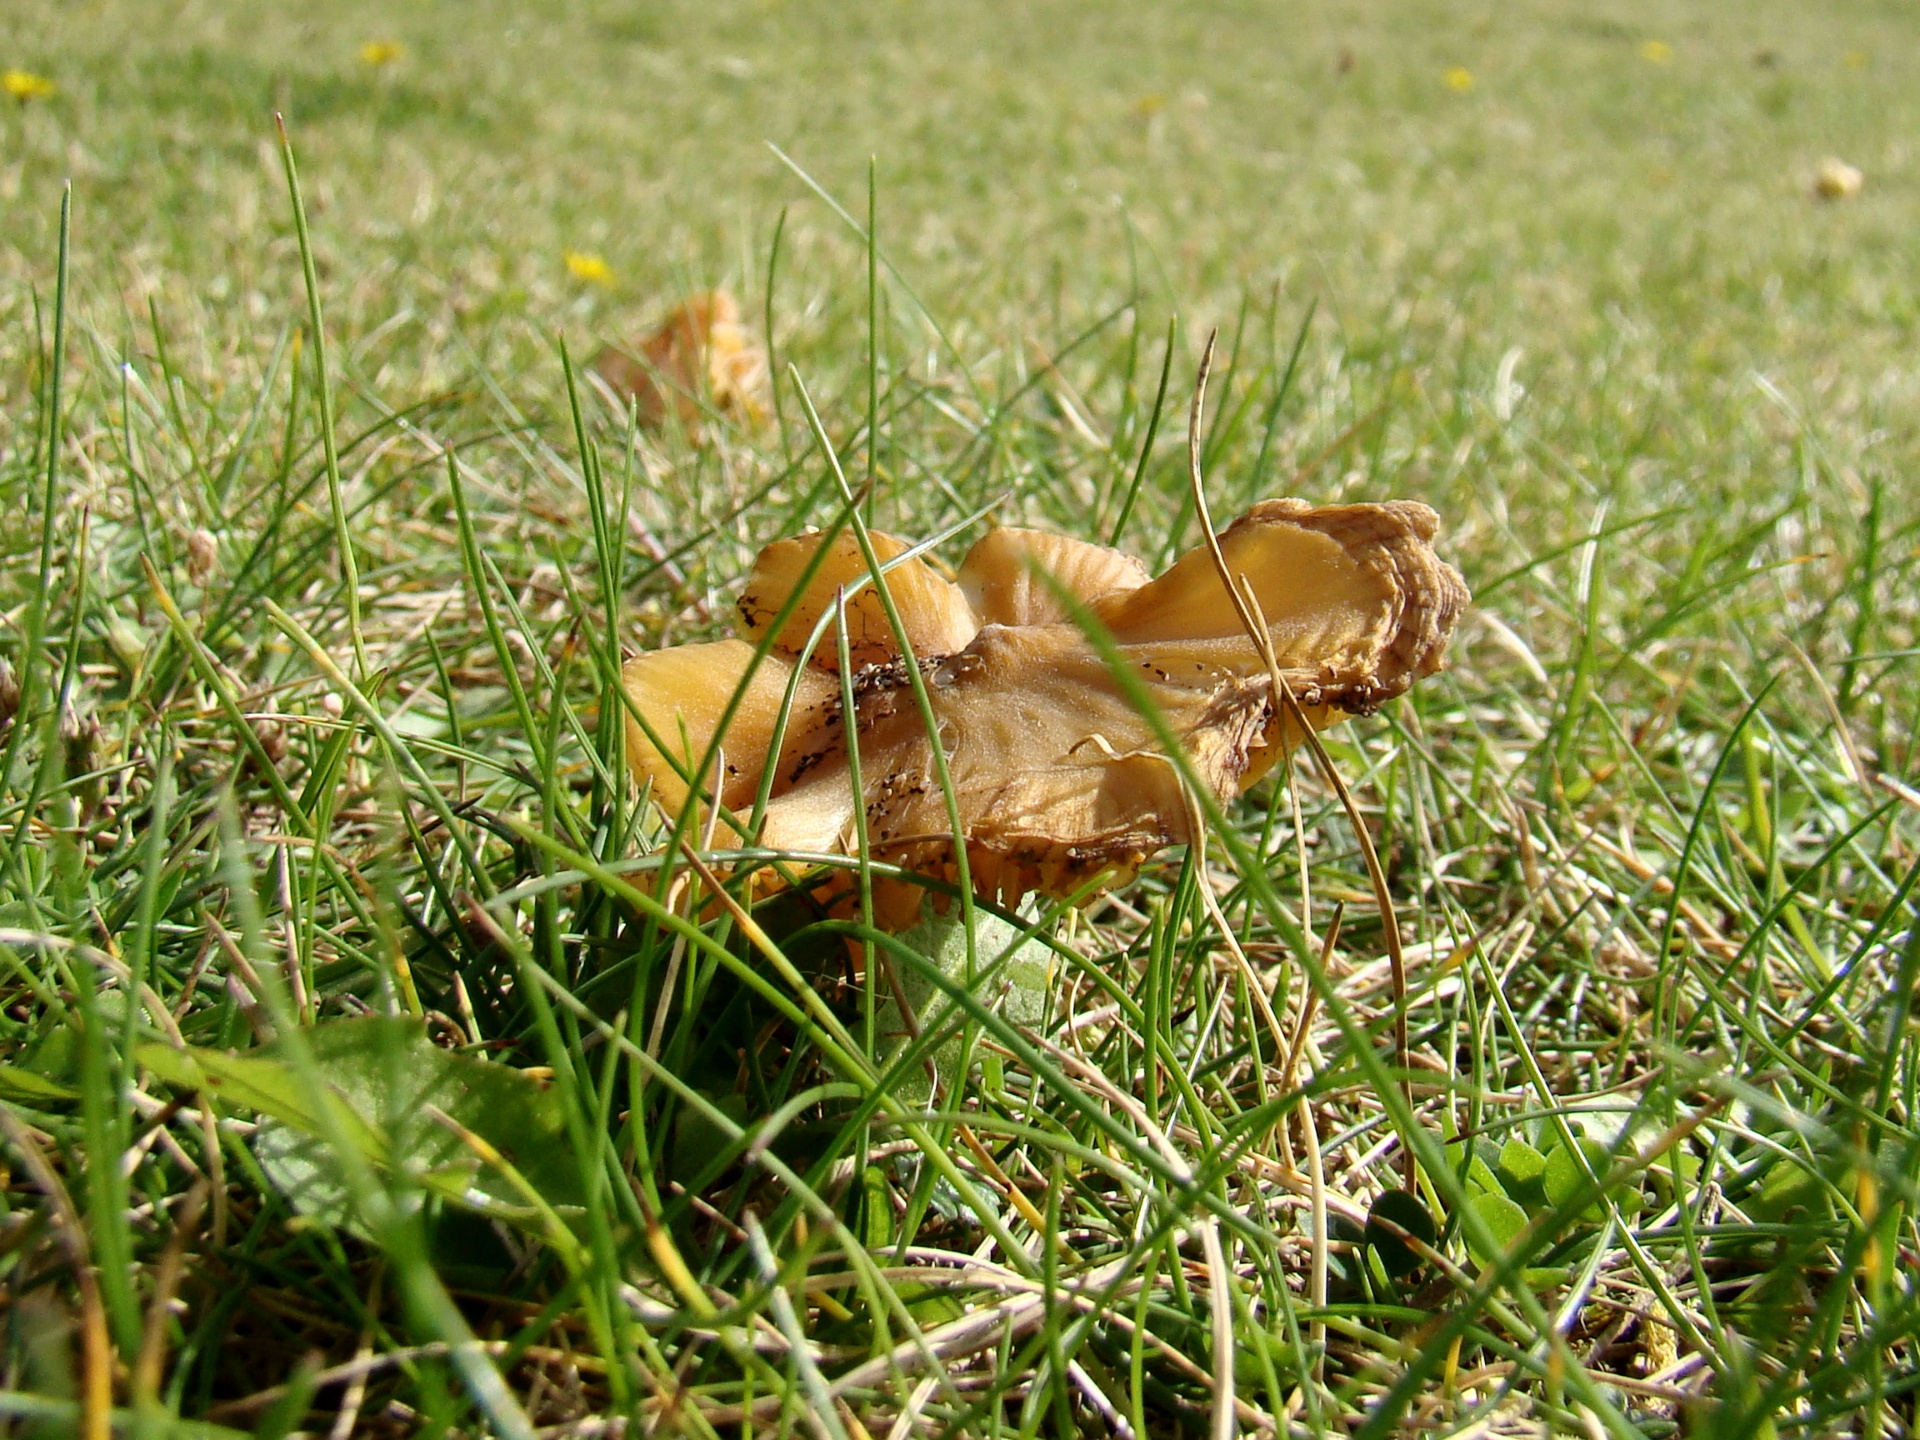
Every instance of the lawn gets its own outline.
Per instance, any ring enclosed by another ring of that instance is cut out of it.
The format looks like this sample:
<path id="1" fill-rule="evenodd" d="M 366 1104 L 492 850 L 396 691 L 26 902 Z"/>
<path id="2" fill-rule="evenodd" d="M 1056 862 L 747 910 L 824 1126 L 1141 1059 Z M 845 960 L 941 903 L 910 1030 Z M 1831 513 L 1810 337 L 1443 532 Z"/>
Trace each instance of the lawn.
<path id="1" fill-rule="evenodd" d="M 1920 902 L 1920 348 L 1920 43 L 1906 4 L 1259 6 L 771 1 L 280 7 L 94 0 L 0 10 L 0 1428 L 41 1435 L 398 1434 L 1247 1434 L 1906 1435 L 1920 1384 Z M 952 565 L 995 519 L 1119 545 L 1156 569 L 1199 541 L 1184 430 L 1202 347 L 1219 332 L 1199 446 L 1216 521 L 1269 497 L 1426 501 L 1474 595 L 1441 676 L 1324 738 L 1354 811 L 1303 754 L 1110 897 L 1001 915 L 964 905 L 897 938 L 771 899 L 749 913 L 716 897 L 732 840 L 683 835 L 631 785 L 611 686 L 627 653 L 721 636 L 760 545 L 860 514 Z M 709 287 L 731 289 L 773 353 L 770 423 L 636 427 L 581 366 Z M 920 1039 L 887 1041 L 888 971 L 919 994 Z M 1362 840 L 1378 851 L 1405 961 L 1401 997 Z M 1858 195 L 1815 195 L 1829 156 L 1860 168 Z"/>

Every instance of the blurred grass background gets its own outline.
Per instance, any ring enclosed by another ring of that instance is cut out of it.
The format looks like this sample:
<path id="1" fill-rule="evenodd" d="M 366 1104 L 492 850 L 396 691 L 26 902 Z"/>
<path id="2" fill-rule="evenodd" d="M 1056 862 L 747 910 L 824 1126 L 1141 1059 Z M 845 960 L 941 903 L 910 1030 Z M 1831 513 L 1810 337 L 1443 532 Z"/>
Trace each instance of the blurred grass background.
<path id="1" fill-rule="evenodd" d="M 1133 293 L 1212 321 L 1277 283 L 1293 304 L 1318 295 L 1366 328 L 1405 321 L 1493 356 L 1518 343 L 1569 393 L 1593 386 L 1593 365 L 1630 358 L 1677 386 L 1762 368 L 1847 414 L 1912 400 L 1892 376 L 1915 306 L 1903 240 L 1911 214 L 1911 18 L 1899 4 L 1714 8 L 1372 5 L 1350 13 L 1248 4 L 1137 6 L 883 4 L 826 13 L 805 4 L 473 6 L 406 11 L 344 3 L 307 16 L 198 3 L 149 6 L 10 6 L 7 63 L 57 79 L 57 97 L 10 107 L 0 194 L 10 209 L 7 263 L 18 279 L 49 280 L 55 184 L 71 174 L 82 216 L 77 267 L 87 294 L 170 297 L 219 334 L 250 334 L 287 303 L 289 221 L 265 115 L 283 110 L 310 169 L 320 255 L 347 335 L 414 313 L 386 342 L 417 347 L 454 314 L 470 329 L 591 327 L 640 314 L 695 278 L 753 288 L 778 211 L 803 195 L 766 146 L 774 141 L 843 199 L 864 194 L 867 156 L 876 156 L 887 244 L 937 311 L 991 331 L 1009 317 L 1088 313 Z M 803 210 L 792 237 L 810 301 L 823 304 L 857 244 Z M 1869 184 L 1855 205 L 1807 204 L 1814 166 L 1830 153 L 1864 168 Z M 602 255 L 617 279 L 610 293 L 579 293 L 559 260 L 567 250 Z"/>

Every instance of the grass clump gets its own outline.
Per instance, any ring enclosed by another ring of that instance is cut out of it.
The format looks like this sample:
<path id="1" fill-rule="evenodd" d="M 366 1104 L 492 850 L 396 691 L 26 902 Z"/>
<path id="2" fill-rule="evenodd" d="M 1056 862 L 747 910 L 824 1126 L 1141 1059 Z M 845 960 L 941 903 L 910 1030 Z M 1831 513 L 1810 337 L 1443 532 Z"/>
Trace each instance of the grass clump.
<path id="1" fill-rule="evenodd" d="M 1020 26 L 866 15 L 853 53 L 800 7 L 765 7 L 751 31 L 667 6 L 641 27 L 586 6 L 540 28 L 482 4 L 393 35 L 349 9 L 308 35 L 189 9 L 171 32 L 125 45 L 131 13 L 23 24 L 17 67 L 58 87 L 6 108 L 8 237 L 0 253 L 0 1102 L 5 1424 L 165 1433 L 1023 1432 L 1903 1434 L 1915 1384 L 1916 617 L 1910 282 L 1897 241 L 1914 219 L 1884 121 L 1912 109 L 1893 18 L 1780 11 L 1666 32 L 1636 13 L 1454 22 L 1416 7 L 1272 39 L 1263 20 L 1144 7 L 1028 86 Z M 1198 539 L 1176 414 L 1212 322 L 1222 333 L 1201 448 L 1216 514 L 1277 494 L 1428 500 L 1476 594 L 1449 674 L 1329 741 L 1402 916 L 1408 998 L 1396 1006 L 1358 838 L 1337 796 L 1303 764 L 1211 821 L 1208 842 L 1101 902 L 895 937 L 797 912 L 716 905 L 714 866 L 764 861 L 723 836 L 675 835 L 632 793 L 610 693 L 626 648 L 711 636 L 759 543 L 842 514 L 846 476 L 879 529 L 966 544 L 986 513 L 1128 546 L 1154 567 Z M 567 359 L 718 283 L 739 292 L 774 344 L 776 423 L 637 430 Z M 885 1038 L 882 964 L 850 963 L 848 937 L 912 982 L 924 1033 Z M 1859 196 L 1816 207 L 1811 165 L 1837 151 L 1864 168 Z M 279 104 L 301 149 L 302 220 L 265 110 Z M 656 116 L 617 105 L 636 65 L 657 82 Z M 651 187 L 697 173 L 712 203 L 664 205 Z M 1034 34 L 1085 24 L 1039 3 L 1017 12 Z"/>

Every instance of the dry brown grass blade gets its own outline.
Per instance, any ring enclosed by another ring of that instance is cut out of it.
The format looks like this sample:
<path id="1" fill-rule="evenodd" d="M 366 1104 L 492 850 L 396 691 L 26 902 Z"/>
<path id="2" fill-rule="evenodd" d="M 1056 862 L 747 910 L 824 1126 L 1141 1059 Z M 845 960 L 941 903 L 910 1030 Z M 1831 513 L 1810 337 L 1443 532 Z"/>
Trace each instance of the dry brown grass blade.
<path id="1" fill-rule="evenodd" d="M 1037 1238 L 1044 1238 L 1048 1232 L 1046 1220 L 1000 1165 L 969 1125 L 962 1124 L 957 1127 L 957 1134 L 980 1164 L 982 1176 L 1027 1223 Z M 1053 1237 L 1054 1247 L 1069 1255 L 1073 1253 L 1070 1247 L 1057 1232 Z"/>
<path id="2" fill-rule="evenodd" d="M 367 1390 L 367 1374 L 363 1372 L 347 1381 L 333 1425 L 329 1432 L 329 1440 L 349 1440 L 356 1429 Z M 375 1331 L 372 1317 L 380 1313 L 385 1267 L 383 1262 L 376 1266 L 369 1290 L 367 1314 L 356 1349 L 355 1362 L 364 1364 L 373 1358 Z"/>
<path id="3" fill-rule="evenodd" d="M 82 1383 L 80 1435 L 86 1440 L 110 1440 L 112 1400 L 112 1356 L 103 1301 L 91 1258 L 87 1235 L 64 1184 L 48 1162 L 32 1132 L 5 1105 L 0 1105 L 0 1130 L 24 1162 L 34 1182 L 53 1209 L 59 1241 L 75 1277 L 82 1313 Z M 96 1157 L 96 1163 L 113 1163 L 109 1157 Z"/>
<path id="4" fill-rule="evenodd" d="M 433 1341 L 363 1356 L 317 1371 L 310 1379 L 315 1392 L 334 1385 L 364 1380 L 384 1371 L 407 1366 L 418 1360 L 447 1357 L 455 1348 L 447 1342 Z M 207 1410 L 205 1418 L 214 1423 L 237 1421 L 268 1408 L 287 1394 L 291 1386 L 283 1382 L 237 1399 L 218 1402 Z M 510 1342 L 502 1340 L 482 1340 L 474 1343 L 481 1352 L 493 1358 L 509 1352 Z"/>
<path id="5" fill-rule="evenodd" d="M 1208 1277 L 1209 1307 L 1211 1314 L 1214 1390 L 1211 1434 L 1212 1440 L 1232 1440 L 1236 1432 L 1236 1413 L 1234 1318 L 1232 1300 L 1232 1278 L 1229 1272 L 1217 1217 L 1209 1215 L 1200 1223 L 1199 1230 Z"/>
<path id="6" fill-rule="evenodd" d="M 1410 1115 L 1414 1104 L 1408 1058 L 1406 966 L 1397 917 L 1382 865 L 1354 799 L 1285 679 L 1273 649 L 1270 630 L 1247 578 L 1230 574 L 1207 505 L 1201 468 L 1200 437 L 1205 394 L 1218 331 L 1210 332 L 1199 366 L 1190 414 L 1188 440 L 1189 478 L 1196 511 L 1220 580 L 1234 603 L 1238 617 L 1268 669 L 1274 691 L 1305 738 L 1323 777 L 1339 798 L 1359 844 L 1382 922 L 1394 993 L 1394 1058 Z M 1411 1146 L 1404 1145 L 1403 1168 L 1407 1189 L 1417 1185 L 1417 1159 Z"/>
<path id="7" fill-rule="evenodd" d="M 203 1209 L 209 1197 L 210 1186 L 204 1178 L 194 1184 L 186 1196 L 156 1270 L 153 1295 L 148 1308 L 141 1346 L 133 1368 L 131 1389 L 136 1402 L 144 1406 L 157 1402 L 166 1354 L 169 1312 L 183 1275 L 187 1245 L 196 1238 Z"/>

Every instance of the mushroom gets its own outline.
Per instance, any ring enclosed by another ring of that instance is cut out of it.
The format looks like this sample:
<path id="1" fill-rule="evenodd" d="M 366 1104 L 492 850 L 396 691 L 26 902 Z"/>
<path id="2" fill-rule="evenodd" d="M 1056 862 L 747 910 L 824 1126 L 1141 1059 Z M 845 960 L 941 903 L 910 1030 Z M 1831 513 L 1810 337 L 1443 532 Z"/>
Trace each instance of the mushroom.
<path id="1" fill-rule="evenodd" d="M 1095 880 L 1124 884 L 1156 850 L 1192 839 L 1194 806 L 1154 724 L 1129 692 L 1143 693 L 1201 781 L 1223 800 L 1247 790 L 1300 738 L 1299 720 L 1316 729 L 1374 711 L 1437 668 L 1468 592 L 1458 573 L 1434 555 L 1435 511 L 1413 501 L 1316 507 L 1295 498 L 1259 503 L 1217 538 L 1226 573 L 1243 580 L 1268 630 L 1277 671 L 1296 704 L 1274 695 L 1276 672 L 1241 620 L 1208 545 L 1191 549 L 1155 580 L 1137 560 L 1109 548 L 1034 530 L 998 528 L 975 545 L 951 583 L 890 536 L 871 537 L 921 676 L 958 809 L 970 880 L 977 895 L 1011 906 L 1029 891 L 1066 897 Z M 739 599 L 739 638 L 639 654 L 624 666 L 628 729 L 629 762 L 668 813 L 713 794 L 744 825 L 769 764 L 774 772 L 758 843 L 778 851 L 853 854 L 861 806 L 870 856 L 936 879 L 957 879 L 953 826 L 908 668 L 854 538 L 810 532 L 763 549 Z M 902 886 L 875 893 L 880 922 L 897 929 L 918 917 L 920 890 Z M 832 611 L 843 602 L 854 714 L 845 716 Z M 694 776 L 736 691 L 741 698 L 717 750 L 723 773 Z M 862 794 L 851 786 L 848 734 L 857 742 Z M 775 733 L 789 683 L 795 691 L 783 735 Z M 806 580 L 778 633 L 767 630 Z M 823 614 L 827 637 L 806 653 Z"/>
<path id="2" fill-rule="evenodd" d="M 725 289 L 695 294 L 665 317 L 632 353 L 614 346 L 603 347 L 591 366 L 616 394 L 636 400 L 640 422 L 650 428 L 661 425 L 670 406 L 689 430 L 697 433 L 703 414 L 711 409 L 743 423 L 758 424 L 767 418 L 768 357 L 740 317 L 739 304 Z"/>

